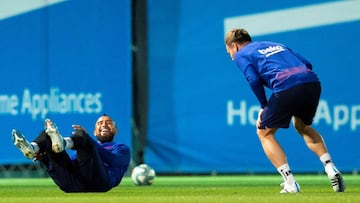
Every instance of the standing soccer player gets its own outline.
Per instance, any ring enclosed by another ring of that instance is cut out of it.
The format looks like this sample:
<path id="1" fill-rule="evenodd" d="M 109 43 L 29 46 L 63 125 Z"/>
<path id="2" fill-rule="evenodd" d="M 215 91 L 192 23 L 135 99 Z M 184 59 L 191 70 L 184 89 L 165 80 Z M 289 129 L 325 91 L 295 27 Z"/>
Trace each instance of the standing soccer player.
<path id="1" fill-rule="evenodd" d="M 282 44 L 265 41 L 252 41 L 251 37 L 245 29 L 233 29 L 226 34 L 225 40 L 226 50 L 236 64 L 243 73 L 251 88 L 258 100 L 261 106 L 261 110 L 259 112 L 256 126 L 259 139 L 266 155 L 273 165 L 283 177 L 283 188 L 279 193 L 296 193 L 301 191 L 298 183 L 295 179 L 291 171 L 287 161 L 286 155 L 275 137 L 276 131 L 280 128 L 288 128 L 292 117 L 294 127 L 304 140 L 308 148 L 317 155 L 324 166 L 325 170 L 335 192 L 344 192 L 345 186 L 341 173 L 336 167 L 329 154 L 322 136 L 311 126 L 313 119 L 315 115 L 321 92 L 321 86 L 317 75 L 313 72 L 311 63 L 303 57 Z M 272 95 L 267 99 L 264 87 L 267 87 L 273 91 Z"/>
<path id="2" fill-rule="evenodd" d="M 69 137 L 62 137 L 54 123 L 48 119 L 45 122 L 45 128 L 33 142 L 28 142 L 22 134 L 16 130 L 12 131 L 14 145 L 16 145 L 26 158 L 40 160 L 46 167 L 49 175 L 62 191 L 67 192 L 106 192 L 120 184 L 121 180 L 128 168 L 130 160 L 130 152 L 129 147 L 123 144 L 115 143 L 113 140 L 118 131 L 114 121 L 105 114 L 98 118 L 95 124 L 94 134 L 97 139 L 97 142 L 89 136 L 89 135 L 80 125 L 73 125 L 75 132 Z M 76 154 L 72 157 L 68 155 L 65 149 L 71 149 L 76 151 Z"/>

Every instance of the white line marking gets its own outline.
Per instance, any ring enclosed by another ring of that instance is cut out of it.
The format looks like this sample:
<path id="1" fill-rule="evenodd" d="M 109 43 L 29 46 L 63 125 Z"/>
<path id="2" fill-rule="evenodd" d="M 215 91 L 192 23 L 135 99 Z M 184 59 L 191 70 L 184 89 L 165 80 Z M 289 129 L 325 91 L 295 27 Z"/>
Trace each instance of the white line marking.
<path id="1" fill-rule="evenodd" d="M 0 20 L 6 19 L 14 16 L 18 15 L 48 6 L 66 1 L 67 0 L 0 0 Z"/>
<path id="2" fill-rule="evenodd" d="M 249 31 L 252 36 L 257 36 L 277 33 L 309 28 L 317 27 L 321 26 L 360 20 L 360 0 L 346 0 L 335 2 L 318 4 L 314 5 L 285 9 L 249 15 L 225 18 L 224 21 L 224 32 L 225 34 L 233 28 L 243 28 Z"/>

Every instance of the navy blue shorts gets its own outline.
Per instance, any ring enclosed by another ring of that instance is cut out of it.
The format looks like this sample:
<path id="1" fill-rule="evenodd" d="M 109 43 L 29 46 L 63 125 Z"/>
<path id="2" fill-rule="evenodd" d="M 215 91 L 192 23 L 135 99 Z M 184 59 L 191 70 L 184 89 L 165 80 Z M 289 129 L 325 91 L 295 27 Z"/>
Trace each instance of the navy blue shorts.
<path id="1" fill-rule="evenodd" d="M 281 92 L 277 93 L 273 93 L 269 99 L 267 106 L 265 107 L 261 117 L 262 121 L 259 128 L 261 129 L 270 128 L 289 128 L 290 121 L 293 116 L 299 117 L 306 125 L 311 125 L 316 112 L 320 97 L 321 91 L 321 86 L 319 82 L 314 83 L 309 83 L 297 86 Z"/>

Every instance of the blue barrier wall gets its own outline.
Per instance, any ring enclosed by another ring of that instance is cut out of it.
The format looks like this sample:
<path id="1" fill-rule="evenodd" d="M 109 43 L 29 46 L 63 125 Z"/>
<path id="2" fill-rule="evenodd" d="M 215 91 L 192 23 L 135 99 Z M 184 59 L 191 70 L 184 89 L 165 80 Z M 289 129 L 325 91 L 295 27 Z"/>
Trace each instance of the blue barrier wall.
<path id="1" fill-rule="evenodd" d="M 335 161 L 341 170 L 349 172 L 360 168 L 359 155 L 356 145 L 360 141 L 359 132 L 360 101 L 357 96 L 357 48 L 360 44 L 357 37 L 360 33 L 359 1 L 332 1 L 322 0 L 269 2 L 265 0 L 245 1 L 228 0 L 224 1 L 186 0 L 148 0 L 149 54 L 149 102 L 148 135 L 145 161 L 159 172 L 201 173 L 218 172 L 222 173 L 245 172 L 274 172 L 273 168 L 263 153 L 255 132 L 254 126 L 259 106 L 244 78 L 226 53 L 223 40 L 225 31 L 235 26 L 245 27 L 254 36 L 254 40 L 270 40 L 284 43 L 301 53 L 311 61 L 323 84 L 323 93 L 314 125 L 322 134 Z M 101 113 L 108 113 L 117 121 L 120 133 L 117 139 L 130 145 L 131 89 L 130 28 L 130 1 L 109 1 L 105 4 L 98 0 L 84 2 L 53 0 L 55 4 L 44 6 L 44 1 L 34 0 L 17 6 L 9 5 L 0 16 L 1 74 L 0 87 L 0 140 L 4 145 L 1 149 L 0 164 L 27 162 L 21 153 L 12 145 L 10 133 L 12 128 L 20 129 L 30 139 L 34 138 L 43 127 L 43 120 L 47 117 L 54 119 L 65 136 L 71 133 L 71 124 L 81 124 L 91 132 L 94 121 Z M 307 150 L 302 140 L 292 129 L 279 131 L 278 137 L 288 155 L 293 171 L 316 172 L 324 170 L 317 158 Z M 23 8 L 16 11 L 9 8 Z"/>
<path id="2" fill-rule="evenodd" d="M 0 156 L 0 163 L 18 163 L 27 161 L 19 151 L 11 143 L 11 128 L 20 129 L 31 141 L 43 128 L 43 120 L 48 117 L 55 121 L 63 135 L 69 135 L 72 131 L 71 124 L 82 124 L 91 134 L 96 120 L 101 114 L 106 113 L 113 117 L 117 122 L 120 134 L 115 139 L 130 145 L 131 89 L 131 54 L 130 50 L 131 34 L 130 0 L 119 1 L 111 0 L 105 4 L 101 0 L 79 1 L 44 1 L 36 0 L 34 1 L 10 1 L 1 5 L 0 26 L 0 59 L 1 74 L 0 87 L 0 140 L 2 144 Z"/>
<path id="3" fill-rule="evenodd" d="M 222 173 L 245 172 L 271 172 L 275 171 L 265 156 L 255 133 L 255 124 L 259 107 L 257 102 L 242 74 L 232 62 L 226 52 L 224 45 L 224 33 L 234 26 L 245 27 L 253 36 L 253 40 L 267 40 L 281 42 L 299 52 L 311 61 L 322 82 L 323 91 L 314 126 L 323 136 L 335 162 L 346 173 L 360 168 L 358 144 L 360 140 L 359 134 L 360 122 L 360 101 L 357 94 L 359 69 L 357 60 L 358 54 L 360 28 L 359 1 L 328 1 L 324 0 L 298 1 L 238 1 L 234 0 L 218 1 L 192 0 L 156 1 L 150 0 L 148 5 L 149 43 L 149 125 L 145 161 L 159 172 L 200 173 L 218 172 Z M 288 155 L 289 162 L 295 172 L 317 172 L 323 170 L 321 163 L 306 147 L 301 139 L 291 127 L 289 130 L 280 130 L 277 136 Z"/>

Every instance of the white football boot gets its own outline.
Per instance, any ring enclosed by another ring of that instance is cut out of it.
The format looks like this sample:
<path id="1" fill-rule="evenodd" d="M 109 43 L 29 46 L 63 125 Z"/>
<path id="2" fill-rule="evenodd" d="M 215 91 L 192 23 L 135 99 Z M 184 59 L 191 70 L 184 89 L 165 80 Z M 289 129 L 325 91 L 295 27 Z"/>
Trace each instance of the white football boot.
<path id="1" fill-rule="evenodd" d="M 52 144 L 52 151 L 56 153 L 59 153 L 63 151 L 64 149 L 64 142 L 63 138 L 59 132 L 57 127 L 56 127 L 55 123 L 53 123 L 50 119 L 46 119 L 45 122 L 45 132 L 47 133 L 51 140 Z"/>
<path id="2" fill-rule="evenodd" d="M 297 182 L 295 182 L 292 184 L 288 184 L 284 182 L 279 185 L 281 186 L 284 188 L 279 192 L 282 193 L 299 193 L 301 191 L 300 186 Z"/>
<path id="3" fill-rule="evenodd" d="M 13 144 L 23 153 L 25 157 L 29 159 L 33 159 L 36 155 L 36 154 L 33 147 L 30 143 L 31 142 L 27 141 L 25 137 L 20 131 L 13 129 L 12 132 Z"/>
<path id="4" fill-rule="evenodd" d="M 333 188 L 334 192 L 344 192 L 345 190 L 345 185 L 344 181 L 340 172 L 333 164 L 330 163 L 325 166 L 325 172 L 326 172 L 329 179 Z"/>

